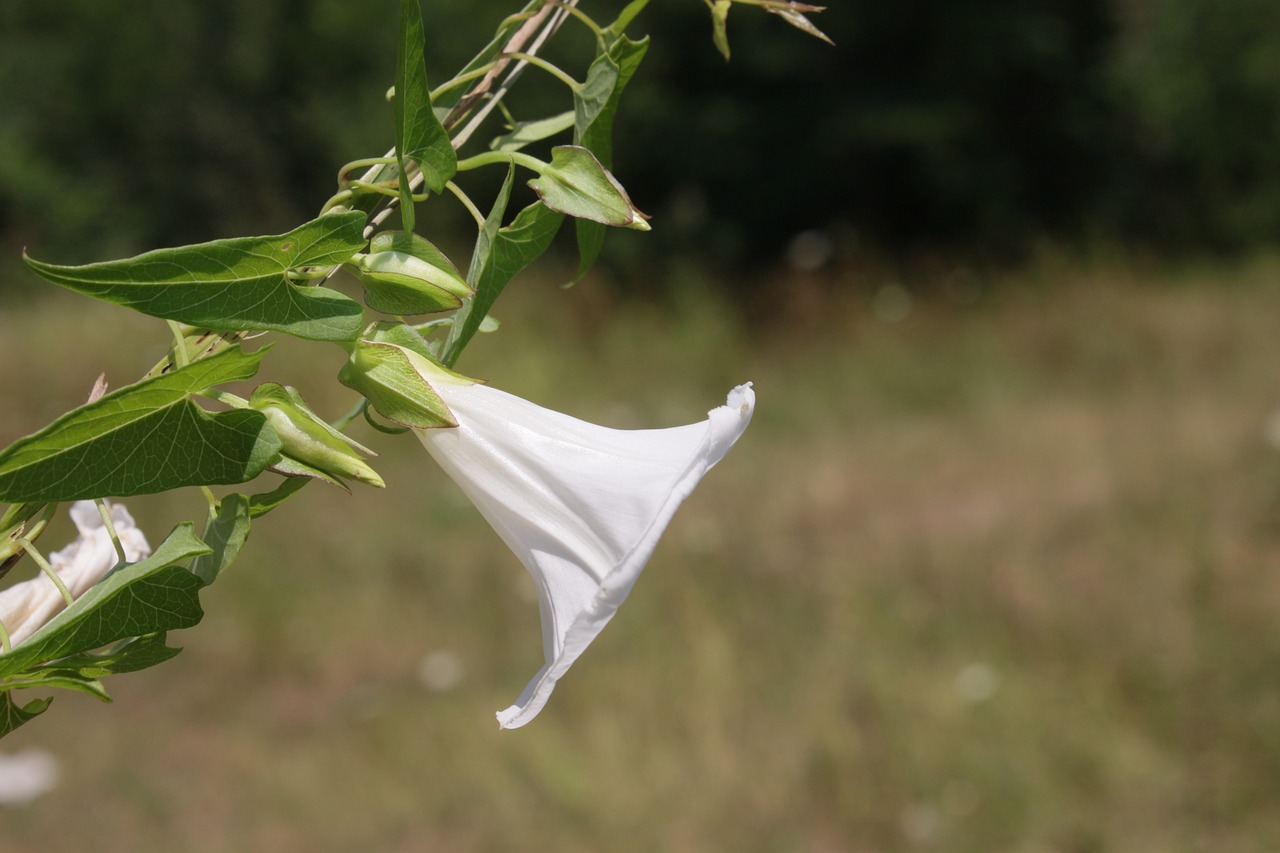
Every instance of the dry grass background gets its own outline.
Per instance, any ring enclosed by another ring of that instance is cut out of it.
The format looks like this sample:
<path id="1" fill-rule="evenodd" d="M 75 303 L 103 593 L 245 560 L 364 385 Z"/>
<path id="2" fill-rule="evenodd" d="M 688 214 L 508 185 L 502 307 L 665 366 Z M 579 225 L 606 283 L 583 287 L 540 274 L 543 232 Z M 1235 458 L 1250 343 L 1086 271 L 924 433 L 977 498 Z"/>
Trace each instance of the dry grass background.
<path id="1" fill-rule="evenodd" d="M 499 306 L 503 332 L 475 343 L 461 367 L 541 403 L 613 426 L 655 426 L 696 420 L 736 382 L 755 380 L 760 408 L 746 437 L 681 510 L 629 601 L 527 729 L 500 733 L 493 719 L 541 664 L 537 610 L 518 564 L 413 441 L 375 438 L 388 490 L 351 496 L 317 485 L 261 523 L 240 563 L 205 594 L 205 623 L 173 637 L 186 651 L 170 664 L 108 683 L 116 703 L 60 695 L 46 717 L 6 738 L 5 750 L 41 744 L 63 760 L 61 787 L 28 808 L 0 813 L 0 850 L 261 851 L 419 850 L 800 851 L 1270 851 L 1280 847 L 1280 452 L 1266 425 L 1280 407 L 1280 263 L 1262 260 L 1242 268 L 1169 271 L 1046 263 L 978 290 L 940 285 L 908 305 L 901 291 L 799 278 L 778 289 L 775 320 L 748 326 L 694 285 L 665 307 L 617 305 L 600 288 L 518 284 Z M 0 444 L 38 427 L 82 397 L 101 368 L 118 384 L 145 369 L 164 345 L 164 327 L 57 295 L 0 314 Z M 340 414 L 350 399 L 321 381 L 339 365 L 286 342 L 272 378 L 292 380 L 325 414 Z M 202 506 L 194 496 L 129 502 L 153 541 Z M 418 675 L 426 658 L 440 671 L 456 663 L 449 689 L 429 689 Z"/>

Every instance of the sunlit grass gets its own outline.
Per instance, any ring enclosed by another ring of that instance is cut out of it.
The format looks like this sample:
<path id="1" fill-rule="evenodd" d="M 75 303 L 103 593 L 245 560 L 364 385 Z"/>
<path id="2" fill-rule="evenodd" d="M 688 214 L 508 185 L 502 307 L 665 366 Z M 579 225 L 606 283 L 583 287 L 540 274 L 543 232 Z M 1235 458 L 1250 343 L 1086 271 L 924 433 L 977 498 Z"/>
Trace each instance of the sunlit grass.
<path id="1" fill-rule="evenodd" d="M 693 285 L 665 307 L 617 305 L 599 288 L 520 284 L 499 304 L 502 332 L 477 341 L 460 366 L 506 389 L 595 421 L 636 428 L 695 421 L 736 382 L 755 380 L 760 406 L 750 431 L 682 509 L 627 603 L 528 728 L 501 734 L 493 719 L 542 663 L 537 611 L 519 565 L 415 443 L 357 432 L 376 447 L 388 490 L 350 496 L 318 484 L 259 525 L 242 561 L 204 595 L 205 623 L 174 638 L 187 649 L 171 664 L 109 682 L 116 704 L 60 695 L 47 716 L 6 739 L 5 750 L 41 743 L 63 760 L 62 786 L 26 810 L 0 814 L 5 849 L 252 850 L 629 850 L 1268 851 L 1280 841 L 1280 449 L 1267 441 L 1266 422 L 1280 407 L 1280 266 L 1263 262 L 1241 269 L 1176 273 L 1047 265 L 953 299 L 945 285 L 884 309 L 877 284 L 798 279 L 776 289 L 777 322 L 748 324 Z M 59 296 L 45 306 L 18 306 L 0 315 L 0 360 L 17 368 L 0 373 L 0 443 L 37 428 L 84 397 L 100 369 L 117 385 L 146 369 L 164 347 L 164 326 Z M 327 382 L 341 355 L 285 342 L 272 378 L 294 382 L 322 413 L 338 415 L 352 398 Z M 174 521 L 201 511 L 197 497 L 129 502 L 154 543 Z M 417 670 L 433 651 L 462 666 L 455 687 L 427 690 Z"/>

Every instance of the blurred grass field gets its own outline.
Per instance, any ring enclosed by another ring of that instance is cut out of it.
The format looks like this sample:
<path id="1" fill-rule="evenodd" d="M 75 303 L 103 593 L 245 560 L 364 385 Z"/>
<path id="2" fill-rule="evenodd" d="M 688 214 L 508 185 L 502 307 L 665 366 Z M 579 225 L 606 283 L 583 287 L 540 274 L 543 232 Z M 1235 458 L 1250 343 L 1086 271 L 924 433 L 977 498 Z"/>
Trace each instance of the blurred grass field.
<path id="1" fill-rule="evenodd" d="M 540 403 L 615 427 L 663 426 L 697 420 L 737 382 L 754 380 L 760 407 L 744 439 L 682 508 L 628 602 L 527 729 L 500 733 L 492 713 L 508 705 L 542 663 L 537 608 L 520 566 L 414 441 L 355 431 L 377 447 L 388 490 L 351 496 L 317 484 L 261 523 L 240 562 L 204 596 L 205 622 L 172 638 L 186 649 L 173 663 L 108 682 L 116 703 L 60 695 L 46 716 L 5 739 L 4 751 L 40 744 L 63 760 L 60 788 L 27 808 L 0 812 L 0 850 L 260 851 L 722 851 L 1268 851 L 1280 849 L 1280 330 L 1280 260 L 1238 266 L 1172 272 L 1133 265 L 1044 263 L 1002 280 L 938 282 L 916 298 L 881 282 L 800 277 L 781 283 L 747 323 L 692 279 L 666 306 L 619 304 L 604 288 L 519 281 L 497 306 L 503 331 L 475 342 L 460 367 Z M 0 444 L 33 430 L 82 399 L 101 369 L 118 386 L 145 370 L 164 348 L 164 326 L 56 293 L 0 312 Z M 285 342 L 271 378 L 292 381 L 327 416 L 342 413 L 352 399 L 327 381 L 342 359 Z M 203 511 L 199 495 L 128 502 L 154 545 L 175 521 Z"/>

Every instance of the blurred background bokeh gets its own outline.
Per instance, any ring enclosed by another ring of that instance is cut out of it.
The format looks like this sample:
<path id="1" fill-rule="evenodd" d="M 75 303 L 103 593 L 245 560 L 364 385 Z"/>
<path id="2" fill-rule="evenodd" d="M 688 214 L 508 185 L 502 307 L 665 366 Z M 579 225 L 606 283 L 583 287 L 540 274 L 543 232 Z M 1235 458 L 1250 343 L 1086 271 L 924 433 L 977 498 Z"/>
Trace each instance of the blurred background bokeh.
<path id="1" fill-rule="evenodd" d="M 173 663 L 108 682 L 115 704 L 60 695 L 47 715 L 5 739 L 0 752 L 46 748 L 61 762 L 59 786 L 27 807 L 0 809 L 0 850 L 264 850 L 1225 851 L 1280 850 L 1280 67 L 1280 5 L 1271 0 L 838 1 L 817 18 L 834 48 L 743 6 L 730 14 L 731 63 L 714 52 L 703 2 L 657 0 L 631 28 L 655 41 L 620 110 L 615 170 L 655 231 L 611 235 L 600 266 L 572 290 L 572 242 L 511 286 L 496 308 L 503 329 L 473 343 L 461 368 L 545 405 L 615 427 L 693 422 L 737 382 L 755 380 L 760 409 L 743 441 L 682 508 L 629 601 L 528 728 L 500 734 L 494 720 L 542 662 L 536 605 L 518 563 L 414 442 L 356 432 L 378 448 L 387 490 L 349 495 L 317 485 L 262 522 L 240 563 L 203 596 L 207 615 Z M 286 230 L 317 212 L 341 163 L 388 148 L 396 3 L 341 0 L 9 0 L 0 6 L 0 374 L 0 446 L 80 402 L 101 370 L 118 387 L 148 368 L 166 347 L 164 324 L 74 298 L 24 271 L 21 251 L 64 263 L 124 256 L 156 246 Z M 465 62 L 514 4 L 491 0 L 425 1 L 432 82 Z M 333 417 L 352 399 L 331 381 L 342 354 L 283 340 L 268 368 Z M 193 495 L 128 502 L 153 542 L 204 505 Z M 469 222 L 426 205 L 425 229 L 466 263 Z M 521 119 L 561 110 L 559 92 L 527 76 L 510 103 Z M 590 41 L 570 28 L 552 53 L 580 77 Z M 585 2 L 601 20 L 622 3 Z"/>

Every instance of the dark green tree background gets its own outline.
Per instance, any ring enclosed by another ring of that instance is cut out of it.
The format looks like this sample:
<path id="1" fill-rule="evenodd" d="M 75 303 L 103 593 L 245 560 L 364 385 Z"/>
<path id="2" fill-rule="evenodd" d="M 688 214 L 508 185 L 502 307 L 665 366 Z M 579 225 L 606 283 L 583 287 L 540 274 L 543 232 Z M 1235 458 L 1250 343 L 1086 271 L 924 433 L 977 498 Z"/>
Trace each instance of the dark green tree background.
<path id="1" fill-rule="evenodd" d="M 828 228 L 891 252 L 942 251 L 976 256 L 1015 255 L 1033 241 L 1140 245 L 1157 251 L 1246 250 L 1271 243 L 1280 232 L 1280 4 L 1268 0 L 925 0 L 836 2 L 817 20 L 838 45 L 827 47 L 750 8 L 734 8 L 729 23 L 734 59 L 727 65 L 711 47 L 709 15 L 698 0 L 656 0 L 634 28 L 655 35 L 654 45 L 622 108 L 616 170 L 642 209 L 657 215 L 648 247 L 697 252 L 746 270 L 770 264 L 795 232 Z M 286 229 L 313 214 L 331 189 L 337 164 L 384 151 L 390 143 L 389 107 L 381 98 L 392 77 L 395 4 L 341 0 L 121 0 L 9 0 L 0 7 L 0 247 L 10 260 L 26 245 L 67 262 L 124 254 L 159 245 Z M 435 78 L 459 66 L 513 6 L 497 0 L 433 0 L 424 3 Z M 511 105 L 522 118 L 563 108 L 526 84 Z M 590 44 L 579 32 L 555 47 L 567 65 Z M 6 273 L 0 290 L 28 278 Z"/>

